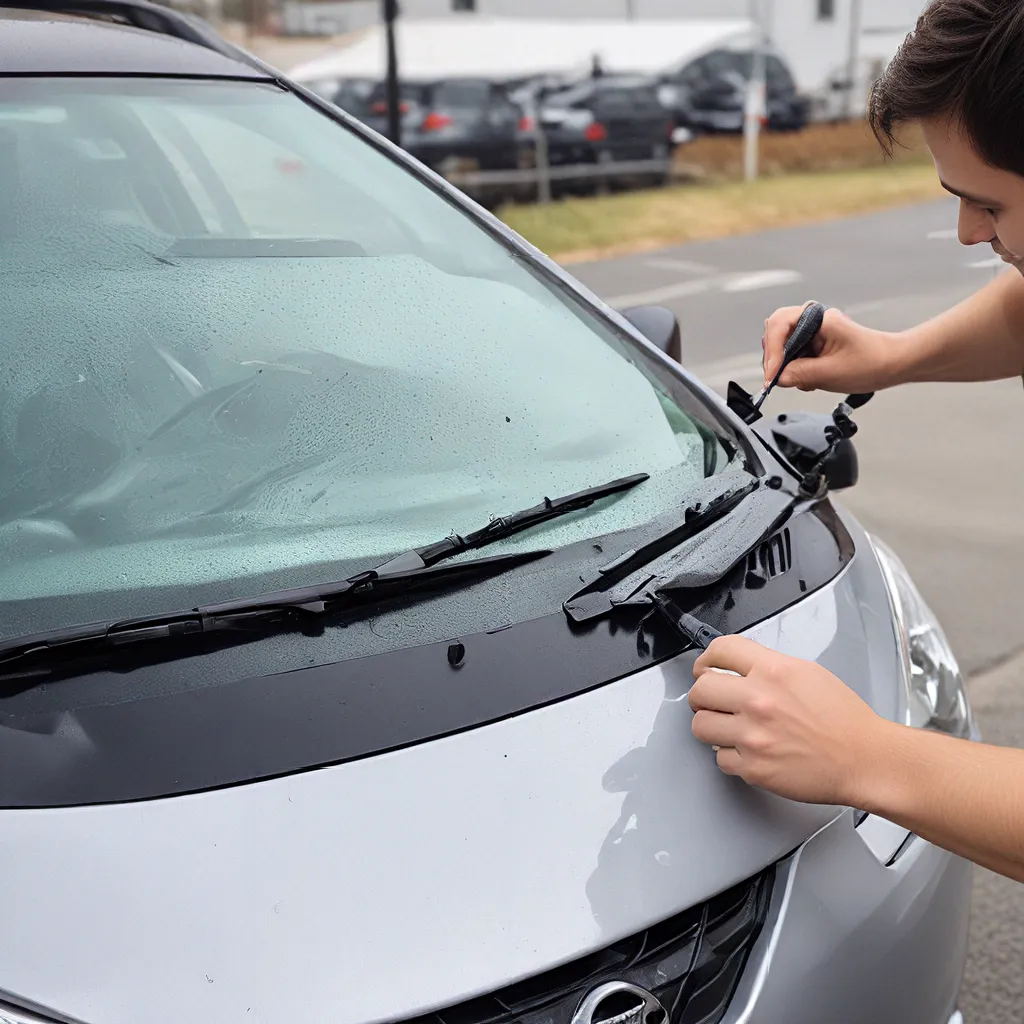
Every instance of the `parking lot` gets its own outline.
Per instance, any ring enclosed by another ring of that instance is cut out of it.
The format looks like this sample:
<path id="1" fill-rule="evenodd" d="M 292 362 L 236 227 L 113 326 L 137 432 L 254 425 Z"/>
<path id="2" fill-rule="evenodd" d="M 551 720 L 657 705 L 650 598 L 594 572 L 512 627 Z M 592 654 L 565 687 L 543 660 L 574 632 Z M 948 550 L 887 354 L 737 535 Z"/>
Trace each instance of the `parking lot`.
<path id="1" fill-rule="evenodd" d="M 985 738 L 999 744 L 1024 746 L 1024 662 L 1020 624 L 1024 600 L 1021 557 L 1024 552 L 1024 527 L 1019 512 L 1024 495 L 1020 433 L 1024 426 L 1024 397 L 1019 380 L 979 386 L 919 385 L 880 395 L 857 415 L 861 482 L 840 499 L 900 553 L 943 622 L 971 683 L 972 697 Z M 758 383 L 762 322 L 776 306 L 813 298 L 843 309 L 867 325 L 898 330 L 938 313 L 997 273 L 988 250 L 963 249 L 954 238 L 956 202 L 943 201 L 843 221 L 699 244 L 571 268 L 588 286 L 618 307 L 646 303 L 668 304 L 682 323 L 684 362 L 722 392 L 731 377 L 749 385 Z M 963 1009 L 968 1024 L 1000 1024 L 1019 1019 L 1024 990 L 1024 888 L 979 869 L 976 876 L 971 955 L 964 984 Z M 790 407 L 826 410 L 835 399 L 819 395 L 781 394 L 770 401 L 775 412 Z"/>

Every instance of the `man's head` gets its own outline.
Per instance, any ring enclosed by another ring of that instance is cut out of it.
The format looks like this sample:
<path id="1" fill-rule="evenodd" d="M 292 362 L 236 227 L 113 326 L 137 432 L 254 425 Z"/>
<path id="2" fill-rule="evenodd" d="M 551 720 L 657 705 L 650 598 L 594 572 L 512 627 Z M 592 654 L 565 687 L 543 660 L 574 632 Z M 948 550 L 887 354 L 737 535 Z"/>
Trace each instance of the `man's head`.
<path id="1" fill-rule="evenodd" d="M 869 107 L 869 121 L 882 146 L 890 152 L 901 124 L 920 123 L 943 185 L 961 199 L 959 236 L 964 245 L 990 241 L 995 252 L 1024 273 L 1024 0 L 933 0 L 873 90 Z"/>

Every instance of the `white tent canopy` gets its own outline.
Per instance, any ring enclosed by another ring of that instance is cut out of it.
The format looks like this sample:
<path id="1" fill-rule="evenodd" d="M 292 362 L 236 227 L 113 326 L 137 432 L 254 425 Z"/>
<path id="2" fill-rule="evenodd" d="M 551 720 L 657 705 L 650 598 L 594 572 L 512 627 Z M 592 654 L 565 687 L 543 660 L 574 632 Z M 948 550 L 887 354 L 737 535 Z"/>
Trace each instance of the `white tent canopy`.
<path id="1" fill-rule="evenodd" d="M 753 23 L 738 19 L 723 20 L 623 21 L 601 20 L 527 20 L 516 18 L 477 17 L 462 19 L 400 20 L 396 26 L 400 74 L 405 79 L 476 76 L 502 80 L 562 72 L 586 73 L 596 55 L 607 72 L 655 73 L 667 71 L 717 47 L 749 47 L 755 36 Z M 346 78 L 383 78 L 386 70 L 385 34 L 382 26 L 376 26 L 355 42 L 331 54 L 292 69 L 291 76 L 300 81 Z"/>

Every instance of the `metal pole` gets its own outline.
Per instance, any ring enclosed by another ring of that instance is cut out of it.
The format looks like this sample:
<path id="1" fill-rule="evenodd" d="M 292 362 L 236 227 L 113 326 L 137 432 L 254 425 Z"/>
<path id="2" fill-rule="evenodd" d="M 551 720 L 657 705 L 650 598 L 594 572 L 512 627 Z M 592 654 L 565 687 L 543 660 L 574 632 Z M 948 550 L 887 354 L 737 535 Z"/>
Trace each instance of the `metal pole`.
<path id="1" fill-rule="evenodd" d="M 751 77 L 748 83 L 744 121 L 744 167 L 746 180 L 750 181 L 757 178 L 759 170 L 759 137 L 762 119 L 766 108 L 765 99 L 765 35 L 758 0 L 750 0 L 750 16 L 756 27 L 756 35 L 753 53 L 753 64 Z"/>
<path id="2" fill-rule="evenodd" d="M 635 0 L 625 0 L 626 12 L 626 20 L 634 20 L 636 15 L 635 6 Z"/>
<path id="3" fill-rule="evenodd" d="M 845 118 L 849 120 L 854 116 L 853 109 L 853 100 L 858 78 L 857 68 L 859 60 L 859 46 L 861 33 L 862 15 L 862 0 L 850 0 L 849 38 L 848 53 L 847 80 L 845 94 L 844 110 Z"/>
<path id="4" fill-rule="evenodd" d="M 529 110 L 528 115 L 531 119 L 533 127 L 534 137 L 535 170 L 537 175 L 537 203 L 545 204 L 551 202 L 551 191 L 549 157 L 547 141 L 541 115 L 542 102 L 537 91 L 530 92 Z"/>
<path id="5" fill-rule="evenodd" d="M 386 32 L 387 60 L 386 86 L 388 114 L 388 136 L 395 145 L 401 146 L 401 115 L 397 49 L 395 37 L 395 24 L 398 14 L 398 0 L 383 0 L 383 9 Z"/>

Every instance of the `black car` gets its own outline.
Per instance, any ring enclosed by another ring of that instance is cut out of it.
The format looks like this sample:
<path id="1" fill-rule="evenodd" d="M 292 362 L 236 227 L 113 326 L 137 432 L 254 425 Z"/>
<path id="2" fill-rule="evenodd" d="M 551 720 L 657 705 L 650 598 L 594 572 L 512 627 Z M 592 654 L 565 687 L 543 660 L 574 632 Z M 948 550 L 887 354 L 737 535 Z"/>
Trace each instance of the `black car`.
<path id="1" fill-rule="evenodd" d="M 676 72 L 662 77 L 659 97 L 673 112 L 676 125 L 700 132 L 740 132 L 743 128 L 747 88 L 753 71 L 753 53 L 718 49 L 692 61 Z M 777 54 L 767 54 L 765 68 L 768 129 L 780 131 L 800 130 L 806 125 L 809 111 L 808 99 L 799 93 L 791 71 Z"/>
<path id="2" fill-rule="evenodd" d="M 368 100 L 377 85 L 376 78 L 345 78 L 332 77 L 313 79 L 304 83 L 311 91 L 357 118 L 364 121 L 368 113 Z"/>
<path id="3" fill-rule="evenodd" d="M 657 160 L 666 160 L 670 156 L 674 124 L 671 112 L 660 101 L 655 80 L 638 76 L 602 75 L 548 95 L 540 101 L 540 117 L 548 147 L 549 161 L 552 165 Z M 663 180 L 667 173 L 667 168 L 654 174 Z"/>
<path id="4" fill-rule="evenodd" d="M 471 169 L 492 170 L 515 168 L 519 163 L 522 111 L 501 84 L 479 78 L 443 78 L 430 81 L 403 81 L 400 86 L 402 147 L 422 162 L 440 172 Z M 388 134 L 388 111 L 386 85 L 379 82 L 367 97 L 365 115 L 355 115 L 381 134 Z"/>

